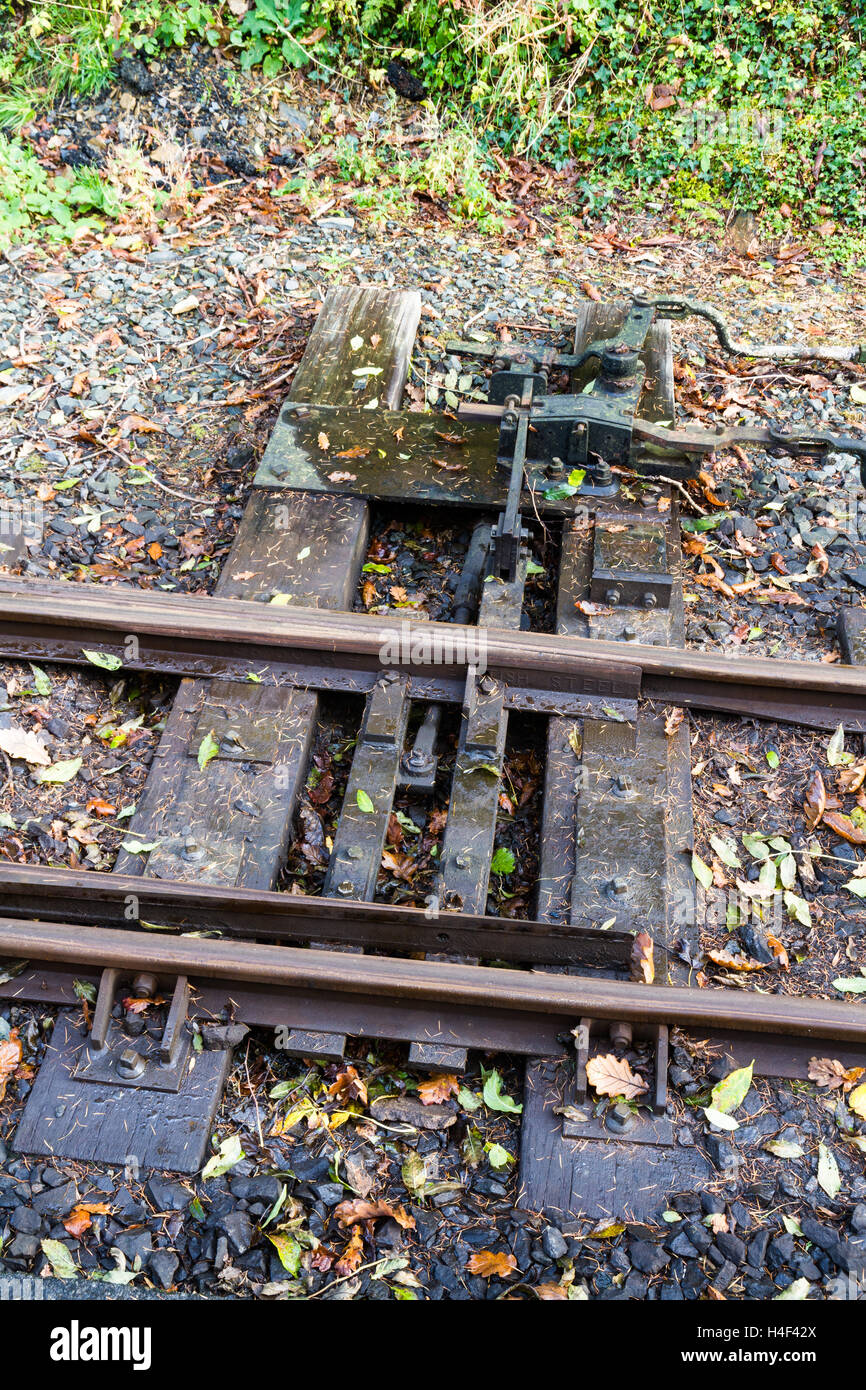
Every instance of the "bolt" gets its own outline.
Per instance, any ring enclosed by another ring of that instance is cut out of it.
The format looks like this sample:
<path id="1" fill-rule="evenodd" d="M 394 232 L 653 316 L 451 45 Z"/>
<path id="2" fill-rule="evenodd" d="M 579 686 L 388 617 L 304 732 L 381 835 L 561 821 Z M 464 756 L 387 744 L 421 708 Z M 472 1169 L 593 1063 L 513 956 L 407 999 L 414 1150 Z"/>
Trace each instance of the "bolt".
<path id="1" fill-rule="evenodd" d="M 602 460 L 596 467 L 594 475 L 594 481 L 597 486 L 609 486 L 612 480 L 612 473 L 609 465 Z"/>
<path id="2" fill-rule="evenodd" d="M 605 602 L 611 606 L 616 606 L 620 603 L 621 593 L 619 589 L 612 588 L 605 591 Z"/>
<path id="3" fill-rule="evenodd" d="M 642 493 L 640 501 L 642 506 L 647 510 L 657 508 L 658 500 L 658 494 L 652 492 L 646 491 Z"/>
<path id="4" fill-rule="evenodd" d="M 341 896 L 350 896 L 354 890 L 354 884 L 349 880 L 344 880 L 337 885 L 337 893 Z"/>
<path id="5" fill-rule="evenodd" d="M 657 599 L 654 593 L 648 591 L 643 594 L 643 606 L 647 609 L 654 609 L 657 605 Z"/>
<path id="6" fill-rule="evenodd" d="M 346 852 L 346 857 L 350 860 L 357 860 L 363 857 L 363 851 L 361 847 L 357 845 L 350 845 Z"/>
<path id="7" fill-rule="evenodd" d="M 624 896 L 628 891 L 628 883 L 627 879 L 621 876 L 616 876 L 610 881 L 609 888 L 610 892 L 616 896 Z"/>
<path id="8" fill-rule="evenodd" d="M 463 850 L 459 852 L 455 857 L 455 862 L 457 867 L 463 870 L 468 870 L 471 863 L 471 857 L 468 851 Z"/>
<path id="9" fill-rule="evenodd" d="M 116 1069 L 119 1075 L 125 1079 L 136 1079 L 144 1073 L 147 1064 L 145 1058 L 133 1048 L 125 1048 L 116 1061 Z"/>
<path id="10" fill-rule="evenodd" d="M 189 835 L 185 840 L 182 852 L 182 857 L 188 861 L 201 861 L 205 856 L 206 850 L 198 844 L 193 836 Z"/>
<path id="11" fill-rule="evenodd" d="M 636 793 L 631 778 L 626 774 L 619 774 L 614 778 L 613 794 L 622 799 L 627 800 L 634 800 Z"/>
<path id="12" fill-rule="evenodd" d="M 631 1045 L 633 1034 L 632 1025 L 627 1021 L 619 1021 L 611 1024 L 609 1031 L 611 1043 L 614 1047 L 620 1046 L 627 1047 Z"/>
<path id="13" fill-rule="evenodd" d="M 629 642 L 637 642 L 638 634 L 636 629 L 632 624 L 628 624 L 623 627 L 621 634 L 622 640 Z"/>
<path id="14" fill-rule="evenodd" d="M 479 687 L 485 694 L 492 695 L 498 692 L 499 687 L 496 679 L 491 674 L 486 673 L 479 679 Z"/>
<path id="15" fill-rule="evenodd" d="M 408 773 L 420 774 L 431 770 L 434 764 L 433 756 L 421 750 L 413 748 L 403 759 L 403 767 Z"/>
<path id="16" fill-rule="evenodd" d="M 606 1125 L 612 1132 L 622 1134 L 629 1133 L 636 1125 L 636 1116 L 629 1106 L 623 1102 L 619 1102 L 607 1111 L 606 1118 Z"/>
<path id="17" fill-rule="evenodd" d="M 141 998 L 151 998 L 155 996 L 158 986 L 158 981 L 156 975 L 149 973 L 140 973 L 133 978 L 132 985 L 132 989 L 134 996 Z"/>

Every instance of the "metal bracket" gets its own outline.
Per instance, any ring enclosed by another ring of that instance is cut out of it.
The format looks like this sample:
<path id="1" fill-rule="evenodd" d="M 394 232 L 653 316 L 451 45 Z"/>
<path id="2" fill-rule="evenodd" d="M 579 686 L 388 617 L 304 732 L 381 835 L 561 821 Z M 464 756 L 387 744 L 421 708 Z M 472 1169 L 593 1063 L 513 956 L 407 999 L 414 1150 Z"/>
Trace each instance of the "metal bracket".
<path id="1" fill-rule="evenodd" d="M 602 1023 L 584 1017 L 576 1034 L 576 1067 L 574 1091 L 567 1115 L 563 1116 L 562 1133 L 565 1138 L 674 1146 L 673 1123 L 666 1117 L 669 1036 L 667 1025 L 649 1025 L 644 1028 L 626 1022 Z M 601 1114 L 595 1114 L 597 1108 L 588 1097 L 586 1063 L 600 1049 L 592 1047 L 594 1036 L 603 1049 L 629 1045 L 636 1035 L 652 1041 L 654 1057 L 653 1075 L 647 1097 L 634 1104 L 610 1102 Z"/>
<path id="2" fill-rule="evenodd" d="M 121 972 L 116 969 L 105 969 L 101 975 L 88 1043 L 73 1073 L 75 1080 L 150 1090 L 178 1092 L 181 1086 L 191 1048 L 191 1035 L 187 1025 L 189 986 L 186 976 L 177 976 L 165 1025 L 159 1035 L 151 1034 L 141 1014 L 128 1014 L 124 1020 L 113 1017 Z M 142 974 L 132 977 L 131 986 L 136 997 L 158 999 L 158 981 L 154 975 Z"/>

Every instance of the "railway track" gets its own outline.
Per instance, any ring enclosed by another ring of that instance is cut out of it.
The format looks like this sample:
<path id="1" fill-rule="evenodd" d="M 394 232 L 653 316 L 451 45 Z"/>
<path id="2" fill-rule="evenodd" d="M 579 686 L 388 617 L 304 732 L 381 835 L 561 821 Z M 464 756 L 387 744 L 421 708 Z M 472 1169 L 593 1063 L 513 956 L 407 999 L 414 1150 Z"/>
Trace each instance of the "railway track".
<path id="1" fill-rule="evenodd" d="M 689 858 L 693 845 L 688 726 L 670 714 L 687 707 L 819 728 L 866 732 L 866 668 L 860 665 L 862 609 L 837 615 L 845 665 L 729 657 L 685 649 L 680 541 L 675 484 L 694 468 L 695 433 L 675 436 L 670 322 L 645 305 L 589 305 L 579 319 L 573 353 L 514 352 L 499 371 L 492 404 L 456 421 L 398 413 L 421 307 L 417 294 L 345 289 L 329 294 L 277 425 L 215 596 L 201 599 L 0 579 L 0 656 L 178 676 L 180 685 L 141 800 L 112 874 L 0 863 L 0 956 L 14 961 L 0 996 L 74 1006 L 76 981 L 92 983 L 97 999 L 88 1043 L 63 1012 L 15 1140 L 22 1151 L 122 1162 L 135 1131 L 142 1163 L 189 1172 L 200 1167 L 229 1063 L 228 1050 L 189 1058 L 192 1019 L 282 1027 L 289 1053 L 339 1059 L 350 1035 L 406 1041 L 415 1066 L 461 1071 L 470 1049 L 506 1050 L 528 1059 L 521 1178 L 526 1207 L 576 1215 L 647 1214 L 667 1183 L 693 1186 L 707 1176 L 705 1156 L 675 1147 L 667 1087 L 669 1029 L 682 1028 L 773 1076 L 803 1077 L 817 1039 L 832 1040 L 844 1065 L 866 1065 L 866 1016 L 860 1004 L 696 986 L 700 913 Z M 455 591 L 454 623 L 429 623 L 350 611 L 369 541 L 371 505 L 410 499 L 472 514 L 476 529 Z M 509 720 L 530 719 L 545 750 L 536 893 L 528 919 L 488 912 Z M 356 726 L 351 766 L 319 897 L 278 891 L 296 816 L 303 805 L 317 721 L 331 699 L 347 700 Z M 398 793 L 422 809 L 447 775 L 447 812 L 430 892 L 416 902 L 383 902 L 378 883 Z M 618 1135 L 587 1097 L 586 1061 L 639 1040 L 651 1051 L 655 1078 L 633 1126 Z M 522 632 L 528 525 L 562 531 L 554 633 Z M 162 1027 L 131 1037 L 118 999 L 130 979 L 141 996 L 165 999 Z M 618 461 L 624 430 L 638 476 L 622 485 L 601 450 Z M 795 452 L 828 447 L 825 441 L 776 434 L 761 442 Z M 589 379 L 595 361 L 618 378 L 606 395 Z M 547 395 L 547 379 L 559 371 L 575 394 Z M 659 1167 L 654 1188 L 636 1178 L 649 1154 Z M 454 765 L 443 755 L 453 726 Z"/>

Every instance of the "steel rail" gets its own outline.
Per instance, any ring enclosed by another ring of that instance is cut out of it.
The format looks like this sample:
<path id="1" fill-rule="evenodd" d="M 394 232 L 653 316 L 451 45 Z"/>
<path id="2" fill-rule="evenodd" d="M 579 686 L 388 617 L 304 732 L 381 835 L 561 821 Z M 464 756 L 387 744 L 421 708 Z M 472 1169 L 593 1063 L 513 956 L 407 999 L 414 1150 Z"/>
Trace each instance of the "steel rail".
<path id="1" fill-rule="evenodd" d="M 446 624 L 400 622 L 390 618 L 226 600 L 113 589 L 85 590 L 69 583 L 22 585 L 0 579 L 0 656 L 84 664 L 83 649 L 95 648 L 118 657 L 130 669 L 205 676 L 235 676 L 269 667 L 313 688 L 366 689 L 384 665 L 404 669 L 421 683 L 409 693 L 425 699 L 427 680 L 441 693 L 426 698 L 454 698 L 470 664 L 478 664 L 482 629 Z M 780 661 L 612 641 L 484 628 L 482 662 L 507 685 L 512 703 L 548 712 L 560 697 L 565 707 L 574 696 L 656 700 L 829 728 L 842 721 L 852 730 L 866 730 L 866 668 L 797 661 Z"/>
<path id="2" fill-rule="evenodd" d="M 0 864 L 0 912 L 11 916 L 55 918 L 58 914 L 70 920 L 106 926 L 140 925 L 220 932 L 230 935 L 303 943 L 327 939 L 354 946 L 400 951 L 449 951 L 515 962 L 613 968 L 627 968 L 633 943 L 632 933 L 584 926 L 555 927 L 547 923 L 443 911 L 436 917 L 422 909 L 199 883 L 31 865 Z"/>
<path id="3" fill-rule="evenodd" d="M 615 980 L 434 961 L 348 954 L 243 941 L 182 936 L 166 938 L 139 930 L 119 930 L 59 922 L 20 921 L 0 916 L 0 954 L 37 962 L 95 967 L 252 984 L 262 989 L 294 991 L 308 998 L 319 994 L 350 998 L 385 1012 L 419 1004 L 435 1015 L 440 1008 L 466 1008 L 479 1017 L 506 1014 L 518 1029 L 523 1021 L 542 1015 L 546 1024 L 569 1029 L 584 1017 L 738 1032 L 765 1033 L 854 1044 L 866 1042 L 866 1007 L 853 1001 L 817 1000 L 785 995 L 743 994 L 739 991 L 640 985 Z"/>

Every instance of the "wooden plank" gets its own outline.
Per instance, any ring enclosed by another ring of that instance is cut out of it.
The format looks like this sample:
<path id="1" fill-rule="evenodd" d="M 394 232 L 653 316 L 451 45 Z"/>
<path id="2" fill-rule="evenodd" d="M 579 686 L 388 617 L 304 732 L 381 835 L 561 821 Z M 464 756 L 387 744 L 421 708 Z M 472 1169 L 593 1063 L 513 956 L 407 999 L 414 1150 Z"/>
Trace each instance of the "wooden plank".
<path id="1" fill-rule="evenodd" d="M 14 1138 L 17 1151 L 115 1164 L 135 1162 L 140 1166 L 194 1174 L 200 1168 L 231 1061 L 231 1051 L 204 1051 L 190 1055 L 183 1084 L 176 1093 L 77 1080 L 72 1074 L 88 1045 L 74 1013 L 60 1011 Z"/>
<path id="2" fill-rule="evenodd" d="M 323 888 L 323 895 L 359 901 L 373 901 L 398 777 L 410 708 L 407 692 L 408 679 L 393 672 L 386 672 L 368 697 L 362 729 L 355 751 Z"/>

